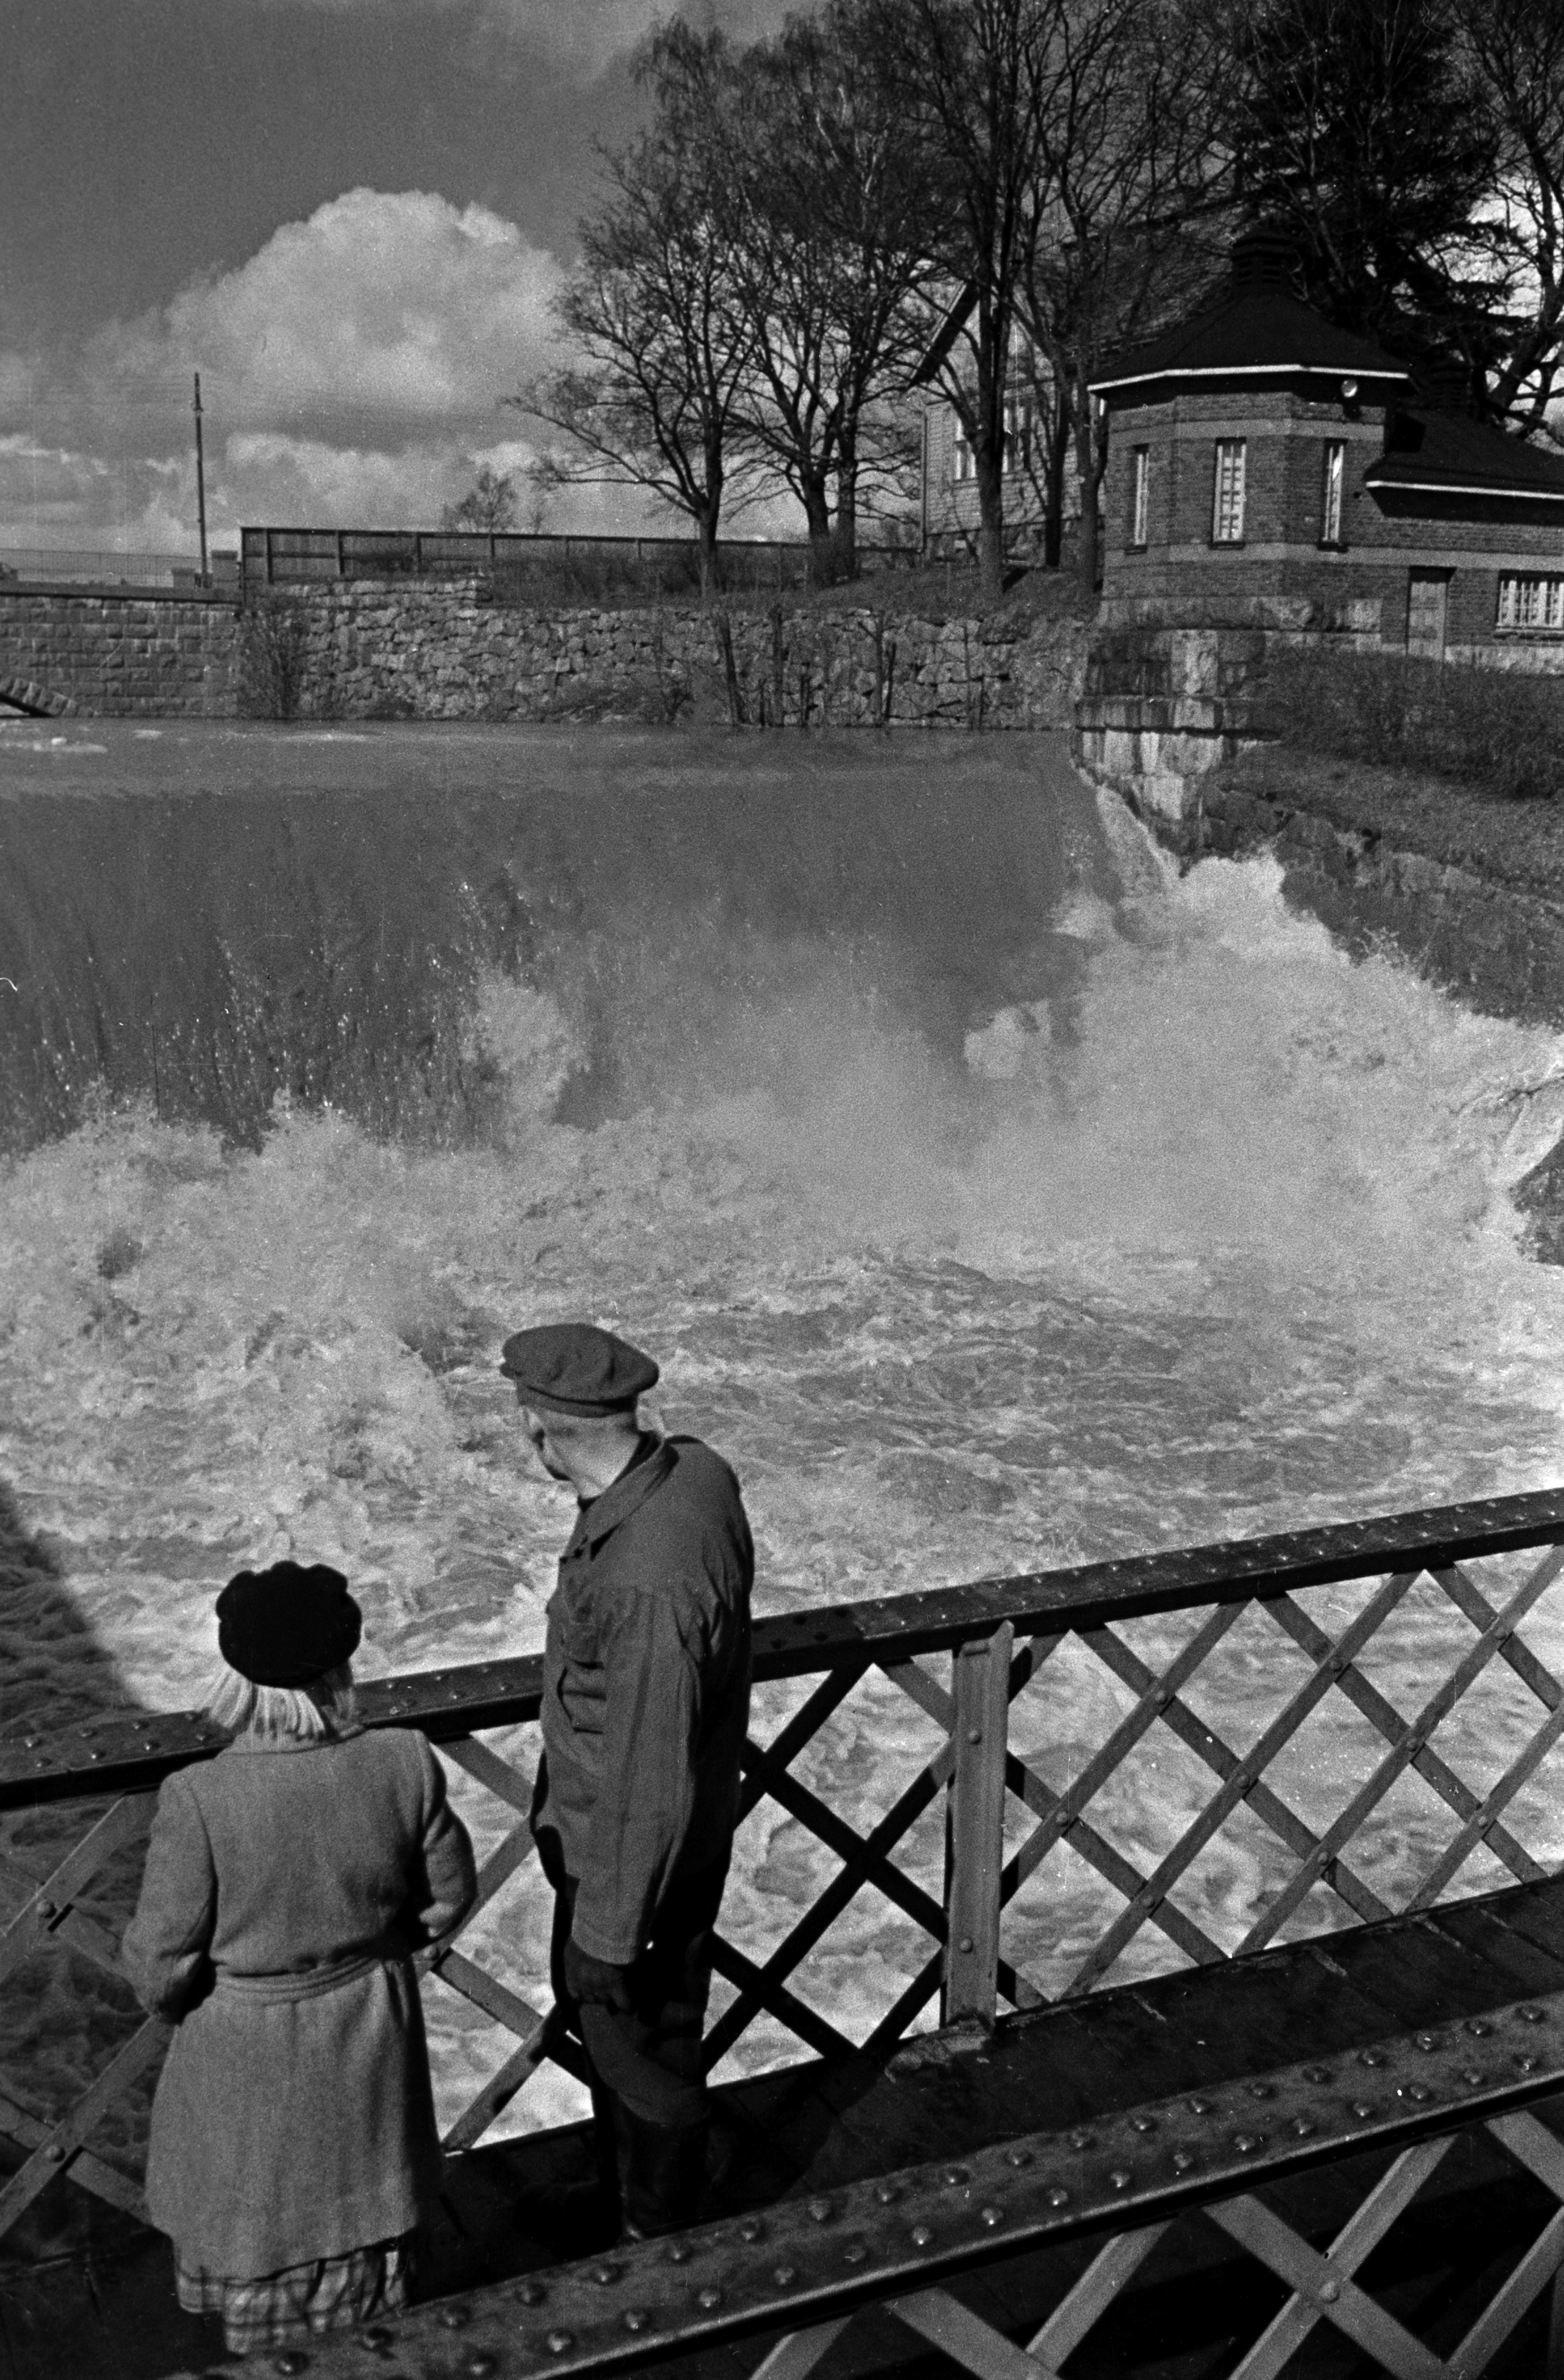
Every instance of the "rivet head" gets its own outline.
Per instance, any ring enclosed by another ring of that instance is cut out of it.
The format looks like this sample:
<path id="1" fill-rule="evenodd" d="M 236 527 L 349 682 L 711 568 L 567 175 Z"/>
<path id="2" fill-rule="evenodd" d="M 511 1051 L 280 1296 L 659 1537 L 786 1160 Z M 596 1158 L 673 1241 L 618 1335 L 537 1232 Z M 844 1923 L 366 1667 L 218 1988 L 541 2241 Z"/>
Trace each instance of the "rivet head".
<path id="1" fill-rule="evenodd" d="M 1372 2103 L 1358 2100 L 1350 2103 L 1350 2112 L 1357 2119 L 1365 2119 L 1372 2116 L 1374 2111 Z"/>
<path id="2" fill-rule="evenodd" d="M 1189 2171 L 1194 2165 L 1196 2161 L 1193 2154 L 1186 2149 L 1179 2149 L 1172 2153 L 1171 2163 L 1175 2170 L 1181 2173 Z"/>
<path id="3" fill-rule="evenodd" d="M 490 2350 L 478 2350 L 468 2359 L 463 2368 L 471 2380 L 486 2380 L 499 2370 L 499 2358 Z"/>
<path id="4" fill-rule="evenodd" d="M 1142 2114 L 1130 2118 L 1131 2128 L 1139 2133 L 1145 2134 L 1154 2133 L 1157 2129 L 1155 2118 Z"/>
<path id="5" fill-rule="evenodd" d="M 439 2306 L 435 2317 L 443 2327 L 453 2330 L 464 2327 L 471 2319 L 470 2309 L 460 2302 Z"/>
<path id="6" fill-rule="evenodd" d="M 618 2277 L 617 2269 L 610 2265 L 600 2265 L 593 2269 L 592 2277 L 596 2284 L 603 2287 L 613 2285 Z"/>
<path id="7" fill-rule="evenodd" d="M 1322 2085 L 1330 2080 L 1329 2069 L 1319 2065 L 1312 2065 L 1302 2069 L 1304 2080 L 1314 2085 Z"/>
<path id="8" fill-rule="evenodd" d="M 1020 2168 L 1030 2166 L 1032 2161 L 1032 2152 L 1024 2148 L 1013 2148 L 1007 2153 L 1007 2161 L 1012 2168 Z"/>
<path id="9" fill-rule="evenodd" d="M 1117 2191 L 1121 2191 L 1130 2186 L 1133 2175 L 1130 2169 L 1122 2168 L 1117 2168 L 1110 2170 L 1108 2177 L 1111 2187 Z"/>
<path id="10" fill-rule="evenodd" d="M 1251 2082 L 1247 2087 L 1249 2095 L 1257 2100 L 1267 2100 L 1274 2096 L 1274 2088 L 1270 2083 L 1264 2082 Z"/>
<path id="11" fill-rule="evenodd" d="M 843 2251 L 844 2262 L 851 2265 L 856 2265 L 865 2261 L 868 2253 L 867 2248 L 861 2242 L 855 2241 L 849 2244 Z"/>
<path id="12" fill-rule="evenodd" d="M 1312 2136 L 1317 2128 L 1314 2120 L 1306 2116 L 1299 2115 L 1291 2119 L 1289 2129 L 1295 2137 L 1305 2138 Z"/>
<path id="13" fill-rule="evenodd" d="M 1521 2022 L 1531 2024 L 1542 2023 L 1545 2020 L 1545 2011 L 1539 2008 L 1528 2005 L 1518 2008 L 1515 2013 Z"/>
<path id="14" fill-rule="evenodd" d="M 1246 1770 L 1240 1768 L 1235 1771 L 1230 1780 L 1232 1787 L 1240 1793 L 1247 1792 L 1252 1780 Z"/>
<path id="15" fill-rule="evenodd" d="M 388 2352 L 393 2342 L 393 2336 L 390 2330 L 382 2326 L 376 2325 L 355 2333 L 358 2345 L 367 2352 L 382 2356 Z"/>
<path id="16" fill-rule="evenodd" d="M 1251 2154 L 1264 2144 L 1264 2135 L 1259 2133 L 1240 2132 L 1234 2136 L 1233 2145 L 1240 2154 Z"/>
<path id="17" fill-rule="evenodd" d="M 1460 2081 L 1470 2087 L 1476 2088 L 1483 2084 L 1485 2078 L 1483 2070 L 1472 2068 L 1461 2070 Z"/>
<path id="18" fill-rule="evenodd" d="M 1332 2279 L 1326 2279 L 1319 2285 L 1318 2297 L 1326 2303 L 1335 2303 L 1340 2296 L 1339 2283 Z"/>
<path id="19" fill-rule="evenodd" d="M 1095 2137 L 1091 2131 L 1081 2128 L 1070 2131 L 1068 2136 L 1069 2145 L 1076 2150 L 1083 2150 L 1094 2145 Z"/>
<path id="20" fill-rule="evenodd" d="M 927 2224 L 920 2223 L 911 2227 L 910 2237 L 913 2244 L 921 2248 L 931 2245 L 934 2239 L 933 2229 Z"/>
<path id="21" fill-rule="evenodd" d="M 38 1917 L 44 1920 L 51 1920 L 58 1914 L 56 1902 L 49 1899 L 43 1899 L 35 1903 L 35 1911 Z"/>
<path id="22" fill-rule="evenodd" d="M 1204 2116 L 1211 2112 L 1212 2103 L 1206 2098 L 1196 2096 L 1191 2098 L 1187 2105 L 1191 2113 L 1198 2116 Z"/>
<path id="23" fill-rule="evenodd" d="M 639 2333 L 647 2326 L 648 2315 L 642 2309 L 631 2308 L 625 2311 L 622 2316 L 623 2328 L 632 2333 Z"/>
<path id="24" fill-rule="evenodd" d="M 720 2288 L 714 2286 L 706 2286 L 697 2292 L 697 2301 L 703 2310 L 714 2310 L 723 2303 L 723 2293 Z"/>
<path id="25" fill-rule="evenodd" d="M 680 2240 L 676 2240 L 669 2245 L 666 2253 L 668 2262 L 678 2265 L 689 2261 L 692 2251 L 687 2242 Z"/>
<path id="26" fill-rule="evenodd" d="M 981 1743 L 983 1737 L 983 1732 L 981 1729 L 975 1727 L 969 1730 L 967 1739 L 970 1744 L 975 1745 Z"/>
<path id="27" fill-rule="evenodd" d="M 1523 2054 L 1516 2057 L 1515 2063 L 1520 2071 L 1529 2074 L 1537 2068 L 1539 2061 L 1535 2056 L 1531 2054 Z"/>
<path id="28" fill-rule="evenodd" d="M 1386 2062 L 1386 2052 L 1376 2048 L 1368 2048 L 1360 2053 L 1360 2062 L 1366 2067 L 1373 2068 L 1383 2066 Z"/>
<path id="29" fill-rule="evenodd" d="M 272 2367 L 275 2372 L 285 2376 L 285 2380 L 291 2380 L 291 2376 L 301 2373 L 308 2368 L 308 2356 L 297 2350 L 287 2350 L 274 2359 Z"/>
<path id="30" fill-rule="evenodd" d="M 797 2267 L 789 2264 L 783 2264 L 775 2268 L 773 2277 L 776 2284 L 779 2287 L 785 2288 L 792 2286 L 798 2278 Z"/>
<path id="31" fill-rule="evenodd" d="M 945 2168 L 941 2176 L 942 2182 L 948 2187 L 959 2186 L 967 2182 L 971 2179 L 969 2169 L 960 2166 L 952 2166 Z"/>
<path id="32" fill-rule="evenodd" d="M 764 2227 L 757 2218 L 751 2217 L 740 2223 L 739 2229 L 740 2240 L 751 2244 L 764 2238 Z"/>
<path id="33" fill-rule="evenodd" d="M 1488 2034 L 1492 2030 L 1492 2025 L 1488 2021 L 1479 2018 L 1475 2018 L 1467 2021 L 1465 2029 L 1470 2034 L 1480 2037 Z"/>
<path id="34" fill-rule="evenodd" d="M 1428 2086 L 1418 2082 L 1398 2085 L 1398 2095 L 1414 2102 L 1425 2102 L 1432 2096 Z"/>
<path id="35" fill-rule="evenodd" d="M 831 2219 L 833 2210 L 829 2201 L 818 2198 L 810 2201 L 808 2204 L 808 2212 L 812 2219 L 817 2224 L 824 2224 Z"/>
<path id="36" fill-rule="evenodd" d="M 1437 2036 L 1430 2033 L 1418 2033 L 1414 2037 L 1416 2046 L 1423 2052 L 1431 2052 L 1439 2046 Z"/>
<path id="37" fill-rule="evenodd" d="M 543 2284 L 533 2279 L 527 2279 L 519 2284 L 516 2292 L 517 2299 L 526 2306 L 534 2307 L 543 2302 L 546 2295 L 546 2291 Z"/>
<path id="38" fill-rule="evenodd" d="M 881 2183 L 876 2187 L 875 2195 L 878 2202 L 882 2204 L 888 2205 L 896 2203 L 900 2195 L 899 2188 L 890 2183 Z"/>
<path id="39" fill-rule="evenodd" d="M 44 2161 L 54 2164 L 63 2163 L 67 2153 L 65 2147 L 57 2143 L 51 2143 L 43 2151 Z"/>
<path id="40" fill-rule="evenodd" d="M 1067 2188 L 1060 2186 L 1054 2186 L 1048 2190 L 1046 2195 L 1048 2204 L 1051 2207 L 1059 2208 L 1069 2204 L 1070 2194 Z"/>
<path id="41" fill-rule="evenodd" d="M 561 2328 L 548 2332 L 546 2343 L 551 2353 L 558 2355 L 568 2352 L 574 2345 L 573 2334 Z"/>

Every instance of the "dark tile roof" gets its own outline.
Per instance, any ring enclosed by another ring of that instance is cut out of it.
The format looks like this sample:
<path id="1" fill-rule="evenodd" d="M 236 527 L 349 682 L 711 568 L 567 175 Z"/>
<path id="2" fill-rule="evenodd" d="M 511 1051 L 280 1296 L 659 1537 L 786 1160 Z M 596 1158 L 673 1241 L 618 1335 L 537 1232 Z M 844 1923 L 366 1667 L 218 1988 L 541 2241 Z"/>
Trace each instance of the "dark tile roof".
<path id="1" fill-rule="evenodd" d="M 1387 452 L 1365 470 L 1365 484 L 1372 487 L 1469 491 L 1521 497 L 1538 494 L 1564 499 L 1564 457 L 1512 438 L 1495 427 L 1460 415 L 1418 408 L 1399 410 L 1391 421 Z"/>
<path id="2" fill-rule="evenodd" d="M 1216 297 L 1191 317 L 1146 343 L 1110 358 L 1091 382 L 1097 392 L 1156 378 L 1241 376 L 1252 372 L 1278 378 L 1287 370 L 1327 372 L 1333 375 L 1408 381 L 1407 371 L 1373 341 L 1335 327 L 1282 284 L 1271 279 L 1226 283 Z"/>

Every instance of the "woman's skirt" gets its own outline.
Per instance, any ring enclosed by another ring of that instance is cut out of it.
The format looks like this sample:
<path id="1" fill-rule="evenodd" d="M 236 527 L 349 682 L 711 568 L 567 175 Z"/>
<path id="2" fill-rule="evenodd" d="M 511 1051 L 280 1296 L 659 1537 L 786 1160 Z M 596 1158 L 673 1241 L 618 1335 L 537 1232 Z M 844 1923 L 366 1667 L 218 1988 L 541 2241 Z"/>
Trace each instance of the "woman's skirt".
<path id="1" fill-rule="evenodd" d="M 230 2277 L 176 2265 L 178 2302 L 186 2313 L 221 2316 L 226 2349 L 239 2354 L 302 2343 L 321 2334 L 363 2324 L 405 2307 L 413 2273 L 416 2234 L 409 2232 L 397 2239 L 254 2278 Z"/>

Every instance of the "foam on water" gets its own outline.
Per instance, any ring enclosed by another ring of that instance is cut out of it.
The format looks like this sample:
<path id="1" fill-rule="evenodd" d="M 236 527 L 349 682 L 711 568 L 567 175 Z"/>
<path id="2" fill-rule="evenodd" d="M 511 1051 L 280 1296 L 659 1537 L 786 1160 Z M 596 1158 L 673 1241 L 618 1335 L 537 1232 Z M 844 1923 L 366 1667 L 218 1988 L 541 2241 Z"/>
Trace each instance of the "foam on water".
<path id="1" fill-rule="evenodd" d="M 340 1112 L 284 1107 L 257 1150 L 133 1105 L 105 1111 L 8 1165 L 0 1276 L 0 1468 L 63 1556 L 62 1593 L 89 1621 L 116 1697 L 169 1708 L 199 1700 L 212 1662 L 212 1590 L 236 1566 L 292 1554 L 340 1563 L 366 1604 L 368 1674 L 535 1648 L 568 1508 L 526 1464 L 494 1353 L 505 1330 L 585 1310 L 657 1350 L 666 1424 L 707 1434 L 737 1463 L 756 1528 L 761 1606 L 773 1609 L 1551 1483 L 1558 1474 L 1564 1279 L 1523 1260 L 1504 1188 L 1549 1144 L 1564 1113 L 1564 1051 L 1552 1035 L 1470 1015 L 1387 957 L 1355 965 L 1282 905 L 1275 868 L 1210 861 L 1177 880 L 1119 811 L 1105 808 L 1099 845 L 1043 926 L 1077 953 L 1045 986 L 941 1028 L 907 991 L 905 957 L 800 922 L 746 933 L 741 975 L 703 975 L 686 945 L 640 944 L 617 979 L 612 1098 L 591 1095 L 605 1017 L 558 973 L 544 986 L 490 969 L 470 1006 L 467 1056 L 495 1090 L 482 1144 L 446 1149 L 379 1140 Z M 885 1806 L 885 1775 L 927 1755 L 923 1718 L 886 1686 L 861 1697 L 808 1773 L 852 1816 Z M 757 1946 L 818 1876 L 809 1839 L 776 1813 L 751 1826 L 725 1922 Z M 847 2025 L 910 1970 L 907 1933 L 861 1902 L 833 1937 L 813 1993 Z M 483 1955 L 534 1997 L 544 1989 L 544 1918 L 532 1884 L 482 1927 Z M 1032 1725 L 1040 1755 L 1059 1760 L 1113 1721 L 1113 1690 L 1084 1675 Z M 495 2062 L 489 2030 L 444 1995 L 433 2012 L 444 2105 Z M 1196 1880 L 1209 1922 L 1240 1933 L 1266 1867 L 1227 1844 Z M 1089 1937 L 1093 1893 L 1081 1885 L 1028 1920 L 1039 1964 Z M 1167 1757 L 1164 1809 L 1118 1812 L 1147 1854 L 1198 1789 Z M 1238 1632 L 1224 1675 L 1239 1710 L 1263 1697 L 1265 1653 Z M 66 1697 L 75 1640 L 34 1665 L 34 1720 Z M 1438 1621 L 1423 1614 L 1395 1640 L 1407 1665 L 1436 1655 Z M 531 2121 L 573 2104 L 563 2077 L 527 2094 Z M 497 1837 L 495 1805 L 458 1786 L 483 1841 Z M 935 1835 L 911 1852 L 938 1878 Z"/>

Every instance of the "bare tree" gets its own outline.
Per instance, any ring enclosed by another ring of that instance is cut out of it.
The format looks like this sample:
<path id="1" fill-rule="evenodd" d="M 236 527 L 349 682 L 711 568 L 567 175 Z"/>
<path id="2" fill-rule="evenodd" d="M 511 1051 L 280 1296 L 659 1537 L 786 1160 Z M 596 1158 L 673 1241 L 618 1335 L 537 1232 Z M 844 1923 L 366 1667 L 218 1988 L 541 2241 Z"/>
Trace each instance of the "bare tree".
<path id="1" fill-rule="evenodd" d="M 905 477 L 916 438 L 902 395 L 923 334 L 906 301 L 927 273 L 928 192 L 859 7 L 836 0 L 820 20 L 793 18 L 780 37 L 732 58 L 720 87 L 690 85 L 684 112 L 694 140 L 710 145 L 714 175 L 728 196 L 733 268 L 751 338 L 740 412 L 748 443 L 794 493 L 803 509 L 817 579 L 852 574 L 861 490 L 872 500 Z"/>
<path id="2" fill-rule="evenodd" d="M 1472 355 L 1476 394 L 1483 409 L 1523 436 L 1542 432 L 1564 443 L 1548 419 L 1564 349 L 1564 0 L 1455 0 L 1461 35 L 1485 96 L 1497 141 L 1494 197 L 1475 212 L 1470 233 L 1502 295 L 1502 305 L 1492 310 Z"/>
<path id="3" fill-rule="evenodd" d="M 518 495 L 510 474 L 496 474 L 491 466 L 483 465 L 477 470 L 473 486 L 455 504 L 443 508 L 442 526 L 451 531 L 501 532 L 514 530 L 519 516 Z"/>
<path id="4" fill-rule="evenodd" d="M 1035 201 L 1039 112 L 1035 95 L 1047 38 L 1048 0 L 863 0 L 862 23 L 896 98 L 910 149 L 916 152 L 925 183 L 928 262 L 951 301 L 930 343 L 925 369 L 952 406 L 971 449 L 979 509 L 978 558 L 984 593 L 996 598 L 1004 584 L 1004 489 L 1007 401 L 1010 397 L 1019 266 Z"/>
<path id="5" fill-rule="evenodd" d="M 657 108 L 652 127 L 622 152 L 605 157 L 608 197 L 580 228 L 581 257 L 556 306 L 557 320 L 583 360 L 533 381 L 507 401 L 561 432 L 568 443 L 544 459 L 536 477 L 540 488 L 591 483 L 640 488 L 661 498 L 690 517 L 696 534 L 703 591 L 715 586 L 718 524 L 736 490 L 752 492 L 753 461 L 737 450 L 737 412 L 752 341 L 737 292 L 722 193 L 703 173 L 667 96 L 677 92 L 689 49 L 722 50 L 720 34 L 699 37 L 677 24 L 652 42 L 641 69 Z"/>
<path id="6" fill-rule="evenodd" d="M 1107 417 L 1090 398 L 1090 381 L 1111 351 L 1149 335 L 1211 275 L 1228 223 L 1229 162 L 1216 136 L 1216 103 L 1225 59 L 1207 19 L 1181 0 L 1048 0 L 1033 85 L 1035 169 L 1017 267 L 1017 310 L 1021 325 L 1052 369 L 1051 500 L 1061 498 L 1065 449 L 1072 443 L 1081 507 L 1078 564 L 1084 588 L 1094 591 L 1099 573 L 1098 500 L 1107 453 Z"/>

